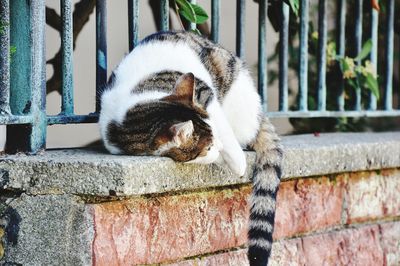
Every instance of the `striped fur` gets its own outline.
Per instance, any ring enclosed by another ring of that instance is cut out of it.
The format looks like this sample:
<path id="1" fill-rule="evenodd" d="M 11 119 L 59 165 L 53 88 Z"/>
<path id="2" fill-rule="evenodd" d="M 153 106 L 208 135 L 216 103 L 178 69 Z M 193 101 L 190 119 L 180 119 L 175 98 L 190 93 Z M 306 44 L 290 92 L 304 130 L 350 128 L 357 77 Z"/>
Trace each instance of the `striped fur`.
<path id="1" fill-rule="evenodd" d="M 253 173 L 253 189 L 250 202 L 251 202 L 249 229 L 248 235 L 249 239 L 249 246 L 248 257 L 251 266 L 264 266 L 268 264 L 268 260 L 271 252 L 275 213 L 275 201 L 280 182 L 281 174 L 282 149 L 280 143 L 279 138 L 275 132 L 274 128 L 267 118 L 263 118 L 257 137 L 250 147 L 256 151 L 257 157 L 256 166 Z"/>
<path id="2" fill-rule="evenodd" d="M 249 257 L 250 265 L 267 265 L 271 250 L 275 211 L 275 201 L 281 174 L 280 165 L 282 154 L 278 138 L 271 123 L 263 116 L 260 98 L 246 65 L 232 53 L 218 45 L 193 33 L 181 32 L 162 32 L 148 36 L 124 59 L 114 71 L 102 96 L 102 107 L 99 123 L 105 146 L 112 153 L 120 153 L 138 155 L 154 155 L 167 156 L 177 161 L 199 163 L 212 163 L 220 156 L 237 175 L 244 175 L 246 168 L 246 160 L 242 148 L 249 147 L 256 151 L 257 161 L 253 174 L 253 192 L 251 198 L 251 205 L 249 229 Z M 185 128 L 184 131 L 176 133 L 174 128 Z M 194 74 L 184 74 L 190 72 Z"/>

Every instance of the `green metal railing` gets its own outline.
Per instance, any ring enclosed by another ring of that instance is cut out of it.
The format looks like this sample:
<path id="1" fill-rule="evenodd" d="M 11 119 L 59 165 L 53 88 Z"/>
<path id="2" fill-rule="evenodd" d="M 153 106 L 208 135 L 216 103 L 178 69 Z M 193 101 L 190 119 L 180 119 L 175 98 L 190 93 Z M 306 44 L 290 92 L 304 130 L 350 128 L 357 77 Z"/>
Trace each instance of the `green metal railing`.
<path id="1" fill-rule="evenodd" d="M 45 33 L 45 0 L 0 0 L 0 19 L 2 26 L 0 45 L 0 124 L 7 125 L 7 147 L 10 152 L 21 150 L 33 153 L 45 148 L 47 126 L 52 124 L 95 123 L 98 119 L 100 90 L 107 80 L 107 73 L 106 0 L 97 0 L 96 17 L 96 105 L 93 113 L 86 115 L 74 115 L 73 78 L 73 63 L 72 0 L 61 0 L 62 32 L 61 36 L 62 54 L 62 81 L 61 85 L 62 101 L 60 113 L 53 116 L 47 115 L 45 109 L 46 88 Z M 297 110 L 290 110 L 288 102 L 288 63 L 290 12 L 288 5 L 282 1 L 280 28 L 279 61 L 279 111 L 272 111 L 268 109 L 267 89 L 267 77 L 268 61 L 266 56 L 268 0 L 258 0 L 258 86 L 266 114 L 271 117 L 339 117 L 343 116 L 360 117 L 400 116 L 400 110 L 393 107 L 393 88 L 394 0 L 386 0 L 386 13 L 380 14 L 371 8 L 371 31 L 366 33 L 362 33 L 363 0 L 355 0 L 355 44 L 357 53 L 362 49 L 362 34 L 366 34 L 372 38 L 371 62 L 378 65 L 378 16 L 382 15 L 386 16 L 386 48 L 379 55 L 385 58 L 385 66 L 383 108 L 378 110 L 376 97 L 371 93 L 366 104 L 367 108 L 362 109 L 362 100 L 360 90 L 356 92 L 354 109 L 345 110 L 344 92 L 338 94 L 336 101 L 338 108 L 333 111 L 327 109 L 326 62 L 327 32 L 327 0 L 319 0 L 318 20 L 317 91 L 317 110 L 309 110 L 308 104 L 309 86 L 308 80 L 309 54 L 308 48 L 309 22 L 309 0 L 300 0 L 299 49 L 299 65 L 298 72 L 299 82 Z M 337 0 L 336 33 L 337 54 L 344 57 L 346 41 L 345 32 L 347 6 L 346 0 Z M 129 22 L 129 49 L 132 50 L 139 43 L 139 0 L 127 0 Z M 236 54 L 243 59 L 245 52 L 245 0 L 237 0 L 236 45 Z M 219 42 L 220 17 L 224 2 L 219 0 L 211 0 L 211 40 Z M 168 30 L 170 9 L 168 0 L 161 0 L 161 30 Z M 16 46 L 18 50 L 10 60 L 10 44 Z M 190 29 L 196 28 L 196 24 L 191 24 Z M 344 82 L 340 87 L 343 92 Z"/>

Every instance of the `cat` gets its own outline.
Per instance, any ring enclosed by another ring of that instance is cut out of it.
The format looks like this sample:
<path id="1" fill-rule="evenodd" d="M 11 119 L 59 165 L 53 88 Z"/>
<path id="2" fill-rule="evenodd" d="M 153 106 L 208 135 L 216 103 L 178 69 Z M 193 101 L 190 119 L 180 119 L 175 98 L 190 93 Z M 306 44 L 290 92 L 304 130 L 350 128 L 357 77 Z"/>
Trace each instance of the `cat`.
<path id="1" fill-rule="evenodd" d="M 269 120 L 263 115 L 261 101 L 246 65 L 231 52 L 205 38 L 190 32 L 176 32 L 168 31 L 153 34 L 143 39 L 135 49 L 124 58 L 112 73 L 101 97 L 101 110 L 99 120 L 100 131 L 105 147 L 113 154 L 148 155 L 167 156 L 178 162 L 207 164 L 224 161 L 236 175 L 244 175 L 246 170 L 246 158 L 242 148 L 250 148 L 256 151 L 256 163 L 252 176 L 253 190 L 250 201 L 250 215 L 248 239 L 248 256 L 250 265 L 267 265 L 271 250 L 274 224 L 276 194 L 280 183 L 282 150 L 278 136 Z"/>

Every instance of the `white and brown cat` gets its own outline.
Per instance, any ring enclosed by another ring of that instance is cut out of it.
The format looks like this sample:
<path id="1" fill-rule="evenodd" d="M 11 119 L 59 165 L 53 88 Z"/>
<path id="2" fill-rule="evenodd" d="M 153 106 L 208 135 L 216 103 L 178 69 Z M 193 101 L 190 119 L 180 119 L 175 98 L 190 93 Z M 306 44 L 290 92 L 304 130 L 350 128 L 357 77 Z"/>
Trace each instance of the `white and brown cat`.
<path id="1" fill-rule="evenodd" d="M 267 265 L 271 249 L 274 224 L 276 194 L 280 183 L 282 150 L 273 126 L 263 115 L 259 96 L 245 64 L 233 54 L 220 46 L 195 34 L 187 32 L 160 32 L 147 37 L 129 54 L 125 57 L 113 72 L 101 98 L 100 129 L 105 147 L 114 154 L 148 155 L 167 156 L 178 162 L 210 164 L 218 160 L 224 160 L 232 171 L 239 175 L 244 175 L 246 168 L 246 159 L 242 149 L 248 147 L 256 151 L 257 160 L 253 175 L 253 191 L 251 199 L 248 258 L 251 265 Z"/>

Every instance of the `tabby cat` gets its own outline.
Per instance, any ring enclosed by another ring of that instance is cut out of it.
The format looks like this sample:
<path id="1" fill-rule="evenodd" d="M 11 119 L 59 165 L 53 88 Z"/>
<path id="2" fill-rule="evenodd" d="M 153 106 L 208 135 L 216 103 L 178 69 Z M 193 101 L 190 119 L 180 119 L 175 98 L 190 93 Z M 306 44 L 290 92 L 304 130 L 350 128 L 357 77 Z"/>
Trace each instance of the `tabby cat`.
<path id="1" fill-rule="evenodd" d="M 277 190 L 280 182 L 282 150 L 273 126 L 263 115 L 259 96 L 245 63 L 230 52 L 218 45 L 193 33 L 185 32 L 160 32 L 147 37 L 129 54 L 125 57 L 113 72 L 101 97 L 100 130 L 105 147 L 113 154 L 148 155 L 167 156 L 178 162 L 207 164 L 223 160 L 236 175 L 244 175 L 246 168 L 246 158 L 242 149 L 247 147 L 256 151 L 257 159 L 253 175 L 253 192 L 251 198 L 251 206 L 248 239 L 249 250 L 248 255 L 250 265 L 267 265 L 271 250 L 275 211 L 275 202 Z"/>

